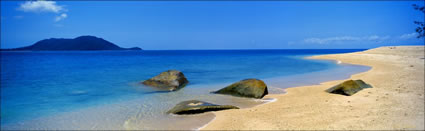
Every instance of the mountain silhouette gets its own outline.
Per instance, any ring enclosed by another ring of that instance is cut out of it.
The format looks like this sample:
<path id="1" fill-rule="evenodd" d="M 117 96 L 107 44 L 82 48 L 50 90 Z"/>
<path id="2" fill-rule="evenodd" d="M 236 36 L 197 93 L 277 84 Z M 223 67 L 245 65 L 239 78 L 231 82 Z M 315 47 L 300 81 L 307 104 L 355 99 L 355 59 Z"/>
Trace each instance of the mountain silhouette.
<path id="1" fill-rule="evenodd" d="M 93 50 L 142 50 L 142 49 L 138 47 L 128 48 L 123 48 L 101 38 L 100 38 L 93 36 L 81 36 L 73 39 L 58 38 L 54 38 L 46 39 L 36 42 L 35 44 L 29 46 L 11 49 L 1 49 L 4 51 L 70 51 L 81 50 L 81 51 L 88 50 L 86 51 Z"/>

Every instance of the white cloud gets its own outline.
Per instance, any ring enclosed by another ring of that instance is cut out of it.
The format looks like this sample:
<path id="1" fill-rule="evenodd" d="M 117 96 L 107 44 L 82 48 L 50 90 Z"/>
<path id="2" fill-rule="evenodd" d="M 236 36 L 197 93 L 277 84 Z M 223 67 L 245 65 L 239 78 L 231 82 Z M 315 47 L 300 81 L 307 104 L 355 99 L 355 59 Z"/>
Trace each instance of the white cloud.
<path id="1" fill-rule="evenodd" d="M 416 36 L 419 34 L 415 32 L 411 33 L 409 33 L 400 35 L 392 36 L 394 37 L 386 36 L 381 36 L 375 35 L 358 37 L 356 36 L 339 36 L 335 37 L 315 38 L 308 38 L 303 40 L 304 43 L 323 44 L 341 43 L 348 42 L 367 43 L 373 42 L 374 43 L 389 43 L 404 42 L 409 41 L 416 40 Z"/>
<path id="2" fill-rule="evenodd" d="M 415 32 L 412 33 L 406 34 L 401 35 L 399 38 L 402 39 L 407 39 L 414 38 L 419 35 Z"/>
<path id="3" fill-rule="evenodd" d="M 63 13 L 61 15 L 57 16 L 56 15 L 55 22 L 56 22 L 60 21 L 66 18 L 67 18 L 67 14 Z"/>
<path id="4" fill-rule="evenodd" d="M 376 40 L 380 38 L 379 36 L 375 35 L 371 36 L 370 36 L 366 39 L 371 40 Z"/>
<path id="5" fill-rule="evenodd" d="M 26 12 L 46 12 L 61 13 L 59 12 L 64 11 L 64 8 L 61 6 L 57 5 L 55 1 L 27 1 L 23 3 L 22 3 L 18 9 L 23 11 Z"/>
<path id="6" fill-rule="evenodd" d="M 390 39 L 390 36 L 381 36 L 373 35 L 371 36 L 358 37 L 350 36 L 340 36 L 336 37 L 318 38 L 309 38 L 303 40 L 305 41 L 303 42 L 308 43 L 325 44 L 337 42 L 358 41 L 375 41 L 380 42 L 384 40 Z"/>
<path id="7" fill-rule="evenodd" d="M 27 1 L 21 4 L 20 5 L 18 9 L 18 10 L 26 12 L 38 13 L 45 12 L 49 13 L 53 13 L 60 14 L 56 16 L 54 20 L 56 22 L 58 22 L 66 18 L 67 18 L 67 14 L 62 12 L 67 12 L 67 11 L 63 6 L 59 5 L 54 1 L 49 1 L 40 0 L 36 1 Z"/>

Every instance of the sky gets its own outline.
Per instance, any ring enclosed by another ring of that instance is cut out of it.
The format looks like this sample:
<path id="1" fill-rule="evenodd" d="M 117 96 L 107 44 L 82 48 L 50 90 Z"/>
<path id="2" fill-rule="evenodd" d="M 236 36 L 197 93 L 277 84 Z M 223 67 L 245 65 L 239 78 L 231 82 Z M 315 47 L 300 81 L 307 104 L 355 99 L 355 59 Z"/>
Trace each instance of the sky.
<path id="1" fill-rule="evenodd" d="M 1 48 L 13 48 L 31 45 L 40 40 L 51 38 L 73 38 L 84 35 L 90 35 L 102 38 L 123 47 L 140 47 L 146 50 L 181 50 L 204 49 L 312 49 L 373 48 L 381 46 L 406 45 L 424 45 L 424 39 L 418 39 L 415 30 L 416 26 L 413 21 L 424 21 L 424 14 L 412 8 L 412 4 L 424 5 L 424 1 L 55 1 L 1 1 Z"/>

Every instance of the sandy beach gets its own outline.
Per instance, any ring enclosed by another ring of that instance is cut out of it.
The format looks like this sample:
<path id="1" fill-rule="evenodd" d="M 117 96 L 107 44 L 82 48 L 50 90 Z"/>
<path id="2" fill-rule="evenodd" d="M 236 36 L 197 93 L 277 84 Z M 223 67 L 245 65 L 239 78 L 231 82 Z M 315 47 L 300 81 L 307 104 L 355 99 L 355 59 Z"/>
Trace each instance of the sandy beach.
<path id="1" fill-rule="evenodd" d="M 394 47 L 382 47 L 360 52 L 341 54 L 314 56 L 308 59 L 322 59 L 337 60 L 344 63 L 364 65 L 373 67 L 369 71 L 353 75 L 349 79 L 361 79 L 367 83 L 371 84 L 374 88 L 365 89 L 351 96 L 347 96 L 327 93 L 325 90 L 345 80 L 330 81 L 317 85 L 289 88 L 285 94 L 278 94 L 268 95 L 264 98 L 276 98 L 278 101 L 250 108 L 235 110 L 230 110 L 215 112 L 217 117 L 201 130 L 271 130 L 308 130 L 312 129 L 323 130 L 392 130 L 397 129 L 420 130 L 424 130 L 424 64 L 425 58 L 424 53 L 424 46 L 396 46 Z"/>

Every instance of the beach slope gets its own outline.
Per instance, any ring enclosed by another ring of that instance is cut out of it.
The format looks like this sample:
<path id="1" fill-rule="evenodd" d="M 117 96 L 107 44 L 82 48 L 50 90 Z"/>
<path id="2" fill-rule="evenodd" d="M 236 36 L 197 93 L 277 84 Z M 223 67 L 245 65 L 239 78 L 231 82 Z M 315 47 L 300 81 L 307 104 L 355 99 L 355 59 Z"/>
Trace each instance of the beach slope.
<path id="1" fill-rule="evenodd" d="M 251 108 L 235 110 L 228 110 L 214 113 L 218 117 L 202 129 L 207 130 L 258 130 L 262 129 L 287 130 L 331 129 L 344 130 L 350 129 L 355 130 L 378 130 L 409 129 L 424 130 L 424 64 L 425 58 L 424 53 L 424 46 L 397 46 L 395 47 L 382 47 L 354 53 L 313 56 L 309 59 L 324 59 L 337 60 L 344 63 L 364 65 L 373 67 L 369 71 L 353 75 L 349 79 L 361 79 L 373 86 L 372 88 L 365 89 L 351 96 L 346 96 L 327 93 L 325 90 L 344 81 L 344 80 L 331 81 L 322 83 L 318 85 L 290 88 L 286 90 L 287 94 L 280 94 L 268 95 L 264 98 L 277 98 L 276 102 L 265 104 Z"/>

